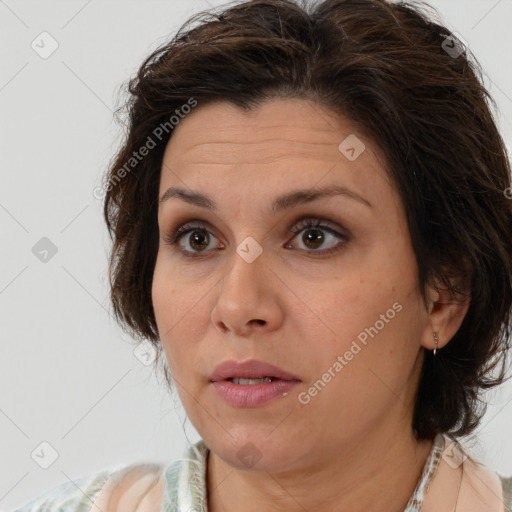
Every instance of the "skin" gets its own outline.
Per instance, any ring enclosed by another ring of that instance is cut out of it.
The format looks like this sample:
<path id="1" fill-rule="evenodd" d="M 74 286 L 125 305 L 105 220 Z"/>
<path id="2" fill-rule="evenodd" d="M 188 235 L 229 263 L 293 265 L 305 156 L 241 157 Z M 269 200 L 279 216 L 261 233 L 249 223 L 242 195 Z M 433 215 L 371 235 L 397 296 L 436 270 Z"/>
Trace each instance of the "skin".
<path id="1" fill-rule="evenodd" d="M 164 155 L 159 197 L 172 185 L 209 195 L 218 205 L 217 213 L 175 198 L 160 203 L 158 217 L 160 240 L 152 288 L 153 304 L 162 345 L 186 414 L 210 450 L 207 479 L 209 511 L 337 511 L 346 510 L 393 512 L 404 508 L 417 483 L 433 441 L 416 442 L 411 429 L 412 409 L 425 349 L 434 349 L 433 333 L 438 332 L 440 350 L 459 328 L 468 306 L 456 305 L 445 292 L 429 288 L 429 301 L 426 305 L 419 292 L 416 260 L 410 241 L 404 208 L 375 145 L 358 132 L 354 124 L 313 101 L 298 99 L 273 99 L 246 113 L 226 101 L 197 106 L 174 130 Z M 235 408 L 225 403 L 208 380 L 217 364 L 229 359 L 242 361 L 252 358 L 270 362 L 302 379 L 291 392 L 255 409 Z M 305 405 L 298 400 L 347 350 L 362 331 L 374 325 L 397 302 L 402 309 L 380 329 L 323 389 Z M 344 195 L 324 198 L 274 214 L 269 207 L 276 197 L 287 192 L 334 184 L 349 188 L 372 206 Z M 165 242 L 165 234 L 194 219 L 203 221 L 209 233 L 194 244 L 193 232 L 182 236 L 180 247 L 201 257 L 190 259 Z M 289 230 L 304 216 L 330 221 L 332 228 L 350 236 L 345 241 L 323 230 L 324 242 L 316 240 L 317 228 L 305 228 L 295 234 Z M 351 133 L 365 144 L 365 150 L 352 162 L 337 147 Z M 248 235 L 256 239 L 263 252 L 250 264 L 235 251 Z M 240 449 L 249 447 L 262 458 L 250 467 L 236 456 Z M 340 250 L 322 256 L 319 251 L 338 246 Z"/>

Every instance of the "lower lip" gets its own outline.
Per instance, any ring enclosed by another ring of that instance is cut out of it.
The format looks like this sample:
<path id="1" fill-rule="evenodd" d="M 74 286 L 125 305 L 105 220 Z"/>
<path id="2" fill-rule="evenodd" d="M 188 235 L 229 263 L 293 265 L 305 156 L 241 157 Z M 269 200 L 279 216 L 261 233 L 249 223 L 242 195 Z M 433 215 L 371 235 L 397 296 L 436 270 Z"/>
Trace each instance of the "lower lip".
<path id="1" fill-rule="evenodd" d="M 236 384 L 227 380 L 211 382 L 221 397 L 230 405 L 234 407 L 245 408 L 255 408 L 265 404 L 289 391 L 301 381 L 296 380 L 283 380 L 277 379 L 271 382 L 251 385 L 246 385 Z"/>

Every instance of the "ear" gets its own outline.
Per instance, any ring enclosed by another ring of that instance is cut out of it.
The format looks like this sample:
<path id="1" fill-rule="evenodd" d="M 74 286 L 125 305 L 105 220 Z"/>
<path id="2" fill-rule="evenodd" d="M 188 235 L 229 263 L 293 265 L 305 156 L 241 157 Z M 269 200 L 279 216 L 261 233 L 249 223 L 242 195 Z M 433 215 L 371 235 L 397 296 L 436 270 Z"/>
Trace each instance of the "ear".
<path id="1" fill-rule="evenodd" d="M 441 285 L 438 280 L 435 284 L 427 288 L 427 295 L 429 298 L 427 305 L 428 319 L 422 334 L 421 341 L 421 345 L 427 349 L 432 351 L 436 347 L 434 339 L 435 332 L 438 340 L 437 349 L 444 347 L 454 336 L 460 327 L 469 307 L 470 301 L 470 291 L 468 286 L 459 289 L 456 283 L 451 281 L 451 288 Z"/>

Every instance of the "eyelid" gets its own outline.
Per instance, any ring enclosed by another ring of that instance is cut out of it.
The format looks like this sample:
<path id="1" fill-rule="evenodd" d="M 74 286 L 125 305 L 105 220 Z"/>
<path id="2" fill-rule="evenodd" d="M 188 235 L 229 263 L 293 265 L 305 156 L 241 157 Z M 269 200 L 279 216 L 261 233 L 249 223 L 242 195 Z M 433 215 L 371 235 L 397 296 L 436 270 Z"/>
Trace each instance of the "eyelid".
<path id="1" fill-rule="evenodd" d="M 333 234 L 342 235 L 345 233 L 340 233 L 337 231 L 347 231 L 333 223 L 329 220 L 325 218 L 318 216 L 305 216 L 296 220 L 293 224 L 289 231 L 296 234 L 306 228 L 311 228 L 318 227 L 327 231 L 329 231 Z"/>

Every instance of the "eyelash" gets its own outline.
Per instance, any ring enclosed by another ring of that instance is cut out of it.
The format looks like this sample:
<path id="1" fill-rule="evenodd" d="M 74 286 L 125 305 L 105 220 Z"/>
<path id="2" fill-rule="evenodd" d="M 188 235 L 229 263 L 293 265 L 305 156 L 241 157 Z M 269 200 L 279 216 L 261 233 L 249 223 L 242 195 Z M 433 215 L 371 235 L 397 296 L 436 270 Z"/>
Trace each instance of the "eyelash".
<path id="1" fill-rule="evenodd" d="M 317 218 L 307 218 L 299 220 L 290 230 L 290 233 L 296 235 L 305 230 L 312 229 L 324 230 L 335 236 L 344 242 L 328 249 L 320 250 L 310 250 L 300 249 L 309 253 L 319 254 L 323 256 L 336 252 L 342 249 L 346 243 L 350 241 L 350 236 L 337 231 L 330 225 L 329 221 L 322 220 Z M 175 230 L 164 234 L 164 241 L 167 245 L 174 246 L 179 246 L 179 240 L 186 235 L 195 231 L 200 231 L 210 233 L 205 227 L 204 223 L 193 224 L 187 223 L 180 226 Z M 178 249 L 184 256 L 194 258 L 204 257 L 209 251 L 201 251 L 197 252 L 185 250 L 180 247 Z"/>

